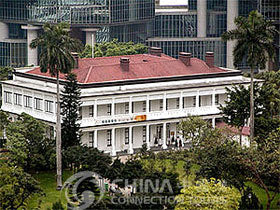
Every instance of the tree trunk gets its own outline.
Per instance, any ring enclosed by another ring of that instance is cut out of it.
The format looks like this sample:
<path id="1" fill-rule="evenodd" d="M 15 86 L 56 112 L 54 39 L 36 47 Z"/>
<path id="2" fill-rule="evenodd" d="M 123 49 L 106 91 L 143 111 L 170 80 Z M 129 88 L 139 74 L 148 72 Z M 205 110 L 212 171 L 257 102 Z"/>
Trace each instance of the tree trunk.
<path id="1" fill-rule="evenodd" d="M 250 136 L 251 142 L 254 138 L 254 70 L 255 69 L 251 68 L 251 79 L 250 96 Z"/>
<path id="2" fill-rule="evenodd" d="M 270 210 L 271 203 L 271 199 L 269 197 L 268 199 L 266 209 L 266 210 Z"/>
<path id="3" fill-rule="evenodd" d="M 56 116 L 57 114 L 56 125 L 56 152 L 57 170 L 57 190 L 60 190 L 62 187 L 62 165 L 61 148 L 61 118 L 60 101 L 60 97 L 59 80 L 59 73 L 57 70 L 57 109 Z"/>

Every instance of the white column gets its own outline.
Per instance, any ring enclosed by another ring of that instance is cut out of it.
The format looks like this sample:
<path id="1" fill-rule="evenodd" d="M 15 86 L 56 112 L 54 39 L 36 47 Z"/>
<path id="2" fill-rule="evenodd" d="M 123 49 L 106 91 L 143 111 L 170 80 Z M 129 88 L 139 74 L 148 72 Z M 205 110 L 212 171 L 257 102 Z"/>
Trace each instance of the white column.
<path id="1" fill-rule="evenodd" d="M 199 91 L 197 91 L 196 100 L 196 106 L 198 109 L 199 105 Z"/>
<path id="2" fill-rule="evenodd" d="M 129 152 L 128 150 L 129 154 L 133 154 L 134 153 L 133 148 L 133 127 L 131 127 L 133 126 L 129 127 Z"/>
<path id="3" fill-rule="evenodd" d="M 132 97 L 130 97 L 129 102 L 129 113 L 131 116 L 132 112 L 133 106 L 132 108 L 133 104 L 132 101 Z"/>
<path id="4" fill-rule="evenodd" d="M 116 145 L 115 132 L 115 128 L 112 128 L 112 134 L 111 132 L 112 138 L 112 149 L 111 154 L 112 156 L 116 156 Z"/>
<path id="5" fill-rule="evenodd" d="M 146 137 L 147 149 L 150 150 L 150 125 L 146 125 Z"/>
<path id="6" fill-rule="evenodd" d="M 98 148 L 98 130 L 95 130 L 94 133 L 94 148 Z"/>
<path id="7" fill-rule="evenodd" d="M 207 33 L 207 0 L 197 0 L 197 37 L 206 37 Z M 233 0 L 234 1 L 236 0 Z"/>
<path id="8" fill-rule="evenodd" d="M 212 120 L 212 127 L 215 128 L 215 119 L 217 118 L 213 117 Z"/>
<path id="9" fill-rule="evenodd" d="M 111 104 L 112 107 L 112 111 L 111 116 L 114 116 L 115 114 L 115 101 L 113 97 L 112 102 L 112 106 Z"/>
<path id="10" fill-rule="evenodd" d="M 167 108 L 167 104 L 166 106 L 167 102 L 166 93 L 164 93 L 163 102 L 163 111 L 164 111 L 168 110 L 165 108 Z"/>
<path id="11" fill-rule="evenodd" d="M 96 119 L 98 115 L 97 111 L 98 113 L 98 111 L 97 107 L 98 108 L 97 100 L 95 100 L 94 109 L 94 119 Z"/>
<path id="12" fill-rule="evenodd" d="M 147 95 L 146 104 L 146 112 L 149 113 L 150 106 L 149 99 L 149 95 Z"/>
<path id="13" fill-rule="evenodd" d="M 9 29 L 7 24 L 2 22 L 0 22 L 0 41 L 4 41 L 4 40 L 9 38 Z"/>
<path id="14" fill-rule="evenodd" d="M 183 110 L 183 92 L 181 92 L 180 97 L 179 101 L 180 99 L 179 104 L 179 109 L 182 110 Z"/>
<path id="15" fill-rule="evenodd" d="M 167 134 L 166 136 L 167 131 L 166 127 L 166 123 L 163 123 L 163 144 L 162 148 L 165 149 L 167 149 L 167 142 L 166 144 L 167 138 Z"/>
<path id="16" fill-rule="evenodd" d="M 91 46 L 95 46 L 96 42 L 96 32 L 100 29 L 96 28 L 85 28 L 81 30 L 85 32 L 86 32 L 86 44 L 87 44 Z M 94 57 L 94 47 L 92 47 L 92 57 Z"/>
<path id="17" fill-rule="evenodd" d="M 236 29 L 236 26 L 234 22 L 235 18 L 238 17 L 239 13 L 239 7 L 238 0 L 227 0 L 227 31 L 231 30 Z M 227 44 L 227 68 L 234 68 L 233 61 L 233 52 L 235 44 L 235 41 L 228 41 Z"/>
<path id="18" fill-rule="evenodd" d="M 215 107 L 215 99 L 216 93 L 215 95 L 215 90 L 213 90 L 212 97 L 212 106 Z"/>
<path id="19" fill-rule="evenodd" d="M 23 29 L 27 30 L 27 40 L 28 50 L 27 57 L 28 55 L 28 60 L 27 64 L 29 65 L 33 65 L 37 66 L 38 64 L 38 49 L 31 49 L 30 46 L 31 42 L 38 37 L 37 29 L 38 31 L 40 28 L 40 27 L 29 25 L 25 26 L 22 26 L 22 30 Z"/>

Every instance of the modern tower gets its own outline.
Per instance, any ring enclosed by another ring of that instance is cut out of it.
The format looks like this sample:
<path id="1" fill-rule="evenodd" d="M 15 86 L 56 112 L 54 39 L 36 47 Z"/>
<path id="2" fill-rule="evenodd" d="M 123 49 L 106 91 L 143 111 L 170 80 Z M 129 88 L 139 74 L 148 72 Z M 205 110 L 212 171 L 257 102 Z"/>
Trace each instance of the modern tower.
<path id="1" fill-rule="evenodd" d="M 235 28 L 234 19 L 239 16 L 247 16 L 253 10 L 258 10 L 268 19 L 273 20 L 279 30 L 280 16 L 279 18 L 280 8 L 280 4 L 279 0 L 188 0 L 187 6 L 159 6 L 160 1 L 157 0 L 155 21 L 153 25 L 154 31 L 154 36 L 148 39 L 148 44 L 151 46 L 161 47 L 166 54 L 176 57 L 179 51 L 191 52 L 197 58 L 204 59 L 207 51 L 211 51 L 215 52 L 215 65 L 233 68 L 233 54 L 234 42 L 228 42 L 226 43 L 221 40 L 222 33 Z M 278 48 L 277 62 L 275 64 L 279 64 L 279 36 L 275 38 L 275 43 Z M 246 65 L 240 65 L 239 69 L 246 68 Z M 277 69 L 277 65 L 273 67 Z"/>
<path id="2" fill-rule="evenodd" d="M 145 43 L 149 46 L 160 47 L 165 54 L 175 57 L 182 51 L 192 53 L 193 56 L 201 59 L 205 59 L 206 52 L 211 51 L 215 53 L 215 64 L 219 66 L 233 68 L 233 54 L 234 42 L 222 42 L 221 37 L 222 33 L 235 28 L 234 20 L 238 15 L 247 16 L 253 10 L 258 10 L 268 19 L 272 20 L 279 29 L 280 23 L 280 4 L 279 0 L 186 0 L 186 5 L 176 6 L 160 6 L 160 0 L 0 0 L 0 66 L 10 65 L 13 66 L 38 65 L 38 50 L 32 50 L 28 48 L 29 43 L 40 34 L 42 25 L 47 22 L 55 23 L 60 22 L 68 22 L 71 26 L 71 32 L 73 36 L 82 40 L 83 42 L 91 45 L 96 42 L 109 41 L 115 38 L 122 42 L 131 41 L 138 43 Z M 275 38 L 275 46 L 278 48 L 277 53 L 277 60 L 273 65 L 273 69 L 279 69 L 279 36 Z M 238 66 L 241 69 L 246 68 L 246 64 Z"/>
<path id="3" fill-rule="evenodd" d="M 49 22 L 54 23 L 65 22 L 70 23 L 72 36 L 79 38 L 85 43 L 91 44 L 96 42 L 107 41 L 114 38 L 124 41 L 145 42 L 148 35 L 148 22 L 154 19 L 155 11 L 155 4 L 154 0 L 62 0 L 1 0 L 0 5 L 0 29 L 1 33 L 0 38 L 0 66 L 7 65 L 17 66 L 34 65 L 38 65 L 38 50 L 33 50 L 29 49 L 29 43 L 41 33 L 41 27 L 44 23 Z"/>

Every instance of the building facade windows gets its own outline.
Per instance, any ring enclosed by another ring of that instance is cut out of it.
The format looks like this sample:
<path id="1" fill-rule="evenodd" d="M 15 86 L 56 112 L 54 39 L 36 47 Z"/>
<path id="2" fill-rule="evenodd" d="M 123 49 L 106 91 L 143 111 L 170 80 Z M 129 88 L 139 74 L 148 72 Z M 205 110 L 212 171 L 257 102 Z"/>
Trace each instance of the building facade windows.
<path id="1" fill-rule="evenodd" d="M 12 104 L 12 92 L 4 91 L 4 102 L 8 104 Z"/>
<path id="2" fill-rule="evenodd" d="M 129 128 L 125 128 L 125 143 L 126 145 L 129 144 Z"/>
<path id="3" fill-rule="evenodd" d="M 94 117 L 94 105 L 90 106 L 89 107 L 89 117 Z"/>
<path id="4" fill-rule="evenodd" d="M 212 95 L 207 95 L 203 96 L 199 96 L 199 105 L 200 107 L 207 106 L 211 106 L 212 104 Z"/>
<path id="5" fill-rule="evenodd" d="M 107 106 L 107 113 L 109 116 L 112 115 L 112 106 L 113 105 L 109 104 Z"/>
<path id="6" fill-rule="evenodd" d="M 125 105 L 125 114 L 129 114 L 129 102 L 126 102 Z"/>
<path id="7" fill-rule="evenodd" d="M 54 113 L 54 102 L 52 101 L 46 100 L 45 103 L 45 111 L 49 113 Z"/>
<path id="8" fill-rule="evenodd" d="M 219 95 L 217 93 L 215 96 L 215 105 L 219 105 L 220 104 L 219 101 Z"/>
<path id="9" fill-rule="evenodd" d="M 160 100 L 159 101 L 160 105 L 159 106 L 159 110 L 163 110 L 163 99 L 162 99 Z"/>
<path id="10" fill-rule="evenodd" d="M 108 147 L 112 146 L 112 130 L 107 130 L 107 145 Z"/>
<path id="11" fill-rule="evenodd" d="M 94 131 L 90 132 L 89 133 L 89 141 L 88 146 L 91 148 L 95 147 L 94 146 Z"/>
<path id="12" fill-rule="evenodd" d="M 30 96 L 24 95 L 23 100 L 24 98 L 24 107 L 31 108 L 32 108 L 32 97 Z"/>
<path id="13" fill-rule="evenodd" d="M 184 97 L 183 100 L 183 108 L 187 108 L 196 107 L 196 96 L 191 96 L 189 97 Z"/>
<path id="14" fill-rule="evenodd" d="M 147 106 L 146 101 L 143 101 L 142 108 L 143 106 L 143 112 L 144 112 L 148 111 L 146 109 Z"/>
<path id="15" fill-rule="evenodd" d="M 34 98 L 34 108 L 37 110 L 42 111 L 43 109 L 43 99 L 38 98 Z"/>
<path id="16" fill-rule="evenodd" d="M 142 131 L 142 137 L 143 143 L 146 143 L 147 141 L 147 132 L 146 128 L 147 130 L 146 126 L 143 126 Z"/>
<path id="17" fill-rule="evenodd" d="M 17 105 L 21 106 L 22 104 L 22 94 L 19 94 L 15 93 L 14 96 L 14 104 Z"/>

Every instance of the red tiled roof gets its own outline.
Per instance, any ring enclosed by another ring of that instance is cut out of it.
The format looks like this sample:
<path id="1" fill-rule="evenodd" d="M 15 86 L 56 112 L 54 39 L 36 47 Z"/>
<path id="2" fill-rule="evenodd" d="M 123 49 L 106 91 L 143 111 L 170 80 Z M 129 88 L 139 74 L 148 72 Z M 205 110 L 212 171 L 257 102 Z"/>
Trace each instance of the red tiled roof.
<path id="1" fill-rule="evenodd" d="M 232 133 L 240 135 L 238 134 L 240 134 L 238 129 L 235 127 L 229 125 L 224 122 L 220 122 L 216 124 L 216 127 L 219 128 L 225 128 L 229 129 Z M 242 135 L 245 136 L 250 136 L 250 127 L 248 126 L 244 126 L 242 129 Z"/>
<path id="2" fill-rule="evenodd" d="M 195 58 L 191 58 L 191 66 L 187 66 L 181 61 L 163 54 L 161 57 L 156 56 L 148 54 L 137 54 L 139 55 L 115 56 L 111 57 L 89 58 L 79 59 L 79 68 L 72 71 L 77 75 L 78 83 L 95 83 L 115 81 L 119 81 L 141 79 L 159 78 L 166 77 L 171 77 L 193 75 L 206 74 L 228 72 L 225 70 L 217 67 L 209 68 L 205 62 L 199 59 Z M 120 58 L 123 57 L 130 58 L 129 71 L 122 70 L 120 63 Z M 36 68 L 25 73 L 29 74 L 43 76 L 48 77 L 52 76 L 48 73 L 41 73 L 39 67 Z M 65 79 L 65 75 L 61 74 L 60 77 L 61 79 Z"/>

